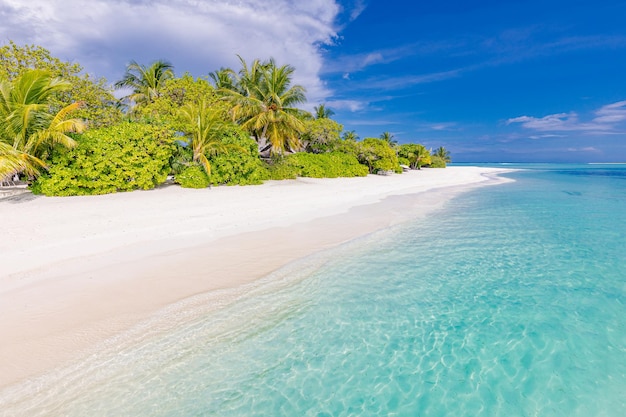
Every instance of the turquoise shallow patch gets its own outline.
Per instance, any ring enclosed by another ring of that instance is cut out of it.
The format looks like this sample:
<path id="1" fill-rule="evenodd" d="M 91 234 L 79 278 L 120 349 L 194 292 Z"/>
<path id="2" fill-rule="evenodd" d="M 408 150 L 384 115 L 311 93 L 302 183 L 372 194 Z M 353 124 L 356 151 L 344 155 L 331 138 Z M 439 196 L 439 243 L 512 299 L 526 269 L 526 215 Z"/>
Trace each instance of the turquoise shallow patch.
<path id="1" fill-rule="evenodd" d="M 534 166 L 530 170 L 508 175 L 518 182 L 482 189 L 460 196 L 434 216 L 374 235 L 291 267 L 281 285 L 264 284 L 225 309 L 182 323 L 176 330 L 109 354 L 57 377 L 53 386 L 35 399 L 5 392 L 12 415 L 123 416 L 383 416 L 625 416 L 626 408 L 626 168 L 617 166 Z"/>

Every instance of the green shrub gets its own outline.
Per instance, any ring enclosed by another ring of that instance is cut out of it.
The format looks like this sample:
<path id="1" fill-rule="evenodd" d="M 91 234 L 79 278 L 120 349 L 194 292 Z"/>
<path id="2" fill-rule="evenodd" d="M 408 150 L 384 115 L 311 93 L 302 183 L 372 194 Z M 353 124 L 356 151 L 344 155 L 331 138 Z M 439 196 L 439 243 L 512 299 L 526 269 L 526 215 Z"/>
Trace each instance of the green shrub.
<path id="1" fill-rule="evenodd" d="M 215 156 L 209 158 L 211 166 L 211 175 L 210 180 L 212 184 L 221 185 L 248 185 L 261 184 L 268 176 L 265 166 L 258 156 L 258 148 L 256 142 L 240 129 L 234 126 L 233 128 L 226 132 L 223 137 L 223 142 L 228 145 L 234 145 L 234 148 L 226 153 Z"/>
<path id="2" fill-rule="evenodd" d="M 370 173 L 375 173 L 379 171 L 393 171 L 398 173 L 402 172 L 396 153 L 389 143 L 381 139 L 375 138 L 367 138 L 358 144 L 358 158 L 360 163 L 368 166 Z"/>
<path id="3" fill-rule="evenodd" d="M 368 168 L 359 163 L 355 156 L 339 152 L 315 154 L 301 152 L 296 154 L 288 155 L 270 167 L 271 179 L 281 179 L 301 177 L 326 178 L 365 176 L 368 174 Z"/>
<path id="4" fill-rule="evenodd" d="M 403 144 L 398 147 L 397 152 L 399 158 L 403 158 L 403 160 L 408 160 L 408 164 L 411 169 L 419 169 L 423 166 L 431 165 L 431 157 L 430 153 L 423 145 L 414 143 L 406 143 L 408 144 Z"/>
<path id="5" fill-rule="evenodd" d="M 447 165 L 444 159 L 438 156 L 432 156 L 431 158 L 431 162 L 428 166 L 431 168 L 446 168 L 446 164 Z"/>
<path id="6" fill-rule="evenodd" d="M 285 158 L 280 159 L 282 160 L 276 161 L 267 166 L 266 175 L 265 179 L 274 180 L 296 179 L 299 175 L 299 171 L 298 167 L 285 163 Z"/>
<path id="7" fill-rule="evenodd" d="M 79 146 L 70 150 L 57 149 L 53 152 L 48 172 L 37 179 L 31 187 L 34 193 L 55 196 L 90 195 L 142 189 L 151 189 L 165 181 L 170 169 L 169 162 L 173 149 L 173 132 L 167 128 L 141 123 L 124 122 L 105 128 L 89 130 L 83 134 L 75 136 Z"/>
<path id="8" fill-rule="evenodd" d="M 305 127 L 305 131 L 302 135 L 302 141 L 305 145 L 307 152 L 318 153 L 323 153 L 335 150 L 341 141 L 340 134 L 343 129 L 342 125 L 331 119 L 327 118 L 319 118 L 321 119 L 308 120 L 304 122 Z"/>
<path id="9" fill-rule="evenodd" d="M 210 181 L 209 177 L 201 166 L 197 165 L 191 165 L 184 168 L 180 173 L 175 176 L 175 182 L 179 184 L 184 188 L 205 188 L 210 185 Z"/>

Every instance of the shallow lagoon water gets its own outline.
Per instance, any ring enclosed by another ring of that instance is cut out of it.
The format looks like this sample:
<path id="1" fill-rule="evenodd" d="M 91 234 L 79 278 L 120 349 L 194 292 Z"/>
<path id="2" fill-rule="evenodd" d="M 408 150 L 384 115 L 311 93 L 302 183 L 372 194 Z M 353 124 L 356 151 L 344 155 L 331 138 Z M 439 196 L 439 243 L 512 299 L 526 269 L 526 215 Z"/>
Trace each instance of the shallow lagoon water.
<path id="1" fill-rule="evenodd" d="M 135 332 L 143 337 L 120 340 L 86 361 L 38 380 L 39 394 L 32 396 L 33 384 L 0 392 L 1 415 L 100 416 L 379 416 L 626 416 L 626 165 L 537 165 L 506 176 L 516 179 L 514 183 L 482 188 L 457 197 L 434 215 L 375 234 L 288 266 L 277 274 L 236 294 L 224 294 L 217 309 L 214 294 L 193 301 L 194 309 L 183 306 L 161 317 L 171 326 L 166 333 L 149 323 Z"/>

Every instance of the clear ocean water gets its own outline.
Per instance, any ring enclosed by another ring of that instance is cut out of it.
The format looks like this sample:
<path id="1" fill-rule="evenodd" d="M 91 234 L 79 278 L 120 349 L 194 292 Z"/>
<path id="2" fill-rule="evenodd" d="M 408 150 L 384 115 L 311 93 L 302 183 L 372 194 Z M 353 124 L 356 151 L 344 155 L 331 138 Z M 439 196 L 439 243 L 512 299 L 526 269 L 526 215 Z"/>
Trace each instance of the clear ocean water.
<path id="1" fill-rule="evenodd" d="M 0 415 L 27 416 L 511 416 L 625 417 L 626 413 L 626 165 L 512 165 L 526 170 L 505 175 L 517 181 L 478 189 L 459 196 L 434 215 L 395 227 L 290 265 L 275 276 L 238 294 L 222 297 L 222 308 L 201 314 L 170 313 L 169 323 L 178 320 L 175 327 L 162 335 L 145 328 L 143 343 L 119 344 L 81 364 L 20 388 L 0 392 Z M 41 391 L 32 396 L 33 383 Z"/>

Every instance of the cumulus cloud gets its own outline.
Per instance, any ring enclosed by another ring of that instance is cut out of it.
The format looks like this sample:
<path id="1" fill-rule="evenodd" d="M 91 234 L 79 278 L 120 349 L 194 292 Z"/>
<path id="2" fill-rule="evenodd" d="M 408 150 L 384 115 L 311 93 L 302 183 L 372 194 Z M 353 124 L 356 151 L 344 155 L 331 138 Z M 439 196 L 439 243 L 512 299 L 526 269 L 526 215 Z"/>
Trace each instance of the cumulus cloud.
<path id="1" fill-rule="evenodd" d="M 614 132 L 620 123 L 626 121 L 626 101 L 622 101 L 606 105 L 594 112 L 595 117 L 588 121 L 581 121 L 579 116 L 576 112 L 554 114 L 545 116 L 540 118 L 528 116 L 522 116 L 508 119 L 506 123 L 508 125 L 519 123 L 522 127 L 542 132 L 584 132 L 600 134 L 610 134 Z M 545 135 L 533 138 L 547 137 Z"/>
<path id="2" fill-rule="evenodd" d="M 290 64 L 296 67 L 295 81 L 307 88 L 310 102 L 319 102 L 330 94 L 319 75 L 323 64 L 320 45 L 332 43 L 337 35 L 335 22 L 341 9 L 335 0 L 275 0 L 269 3 L 252 0 L 156 0 L 152 1 L 128 0 L 3 0 L 0 10 L 3 22 L 0 32 L 2 41 L 12 40 L 19 44 L 35 44 L 43 46 L 60 58 L 81 63 L 87 71 L 97 76 L 104 76 L 110 81 L 120 79 L 130 59 L 147 64 L 157 59 L 166 59 L 173 63 L 178 74 L 187 71 L 197 76 L 204 75 L 221 67 L 238 67 L 237 53 L 247 60 L 274 57 L 279 64 Z"/>

